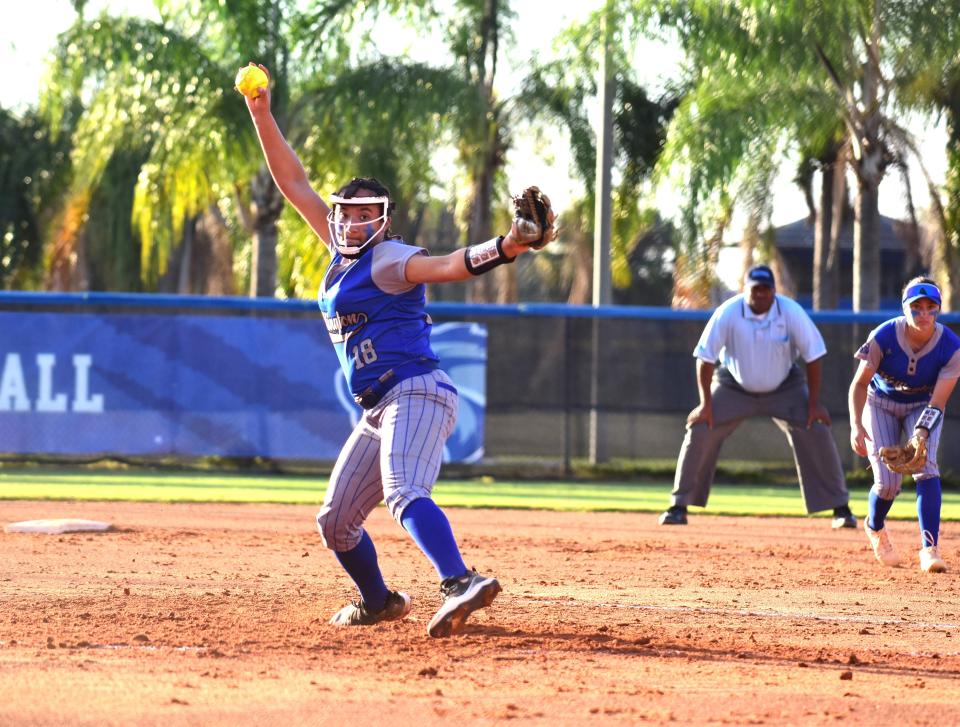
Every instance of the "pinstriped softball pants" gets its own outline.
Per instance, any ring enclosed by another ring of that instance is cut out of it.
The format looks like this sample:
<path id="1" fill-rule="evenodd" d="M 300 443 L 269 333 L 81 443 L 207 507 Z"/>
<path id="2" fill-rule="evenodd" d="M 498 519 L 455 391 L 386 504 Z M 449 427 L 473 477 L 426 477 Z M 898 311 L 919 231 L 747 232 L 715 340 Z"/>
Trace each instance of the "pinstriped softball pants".
<path id="1" fill-rule="evenodd" d="M 443 445 L 453 430 L 457 416 L 458 395 L 454 386 L 445 373 L 439 370 L 404 380 L 393 387 L 376 406 L 365 412 L 344 446 L 333 469 L 323 504 L 317 516 L 318 529 L 326 547 L 339 552 L 349 551 L 359 543 L 363 533 L 363 522 L 382 500 L 398 524 L 405 507 L 414 500 L 430 496 L 442 463 Z"/>
<path id="2" fill-rule="evenodd" d="M 894 401 L 883 396 L 877 396 L 872 390 L 868 392 L 867 404 L 864 409 L 863 424 L 870 438 L 868 442 L 868 456 L 874 476 L 873 489 L 881 499 L 892 500 L 900 493 L 902 485 L 902 475 L 892 472 L 879 461 L 878 451 L 881 447 L 899 445 L 904 436 L 908 437 L 912 435 L 914 427 L 927 403 L 903 403 Z M 942 428 L 942 424 L 931 431 L 927 441 L 928 455 L 926 464 L 923 471 L 914 476 L 914 480 L 940 476 L 936 458 Z"/>

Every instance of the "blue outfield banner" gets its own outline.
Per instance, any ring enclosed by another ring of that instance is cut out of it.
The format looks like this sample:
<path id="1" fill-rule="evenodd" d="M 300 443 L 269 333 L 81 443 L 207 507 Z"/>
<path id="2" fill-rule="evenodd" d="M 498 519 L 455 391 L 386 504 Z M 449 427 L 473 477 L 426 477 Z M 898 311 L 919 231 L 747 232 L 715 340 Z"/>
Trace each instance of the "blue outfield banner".
<path id="1" fill-rule="evenodd" d="M 0 312 L 0 453 L 33 455 L 187 456 L 259 457 L 298 460 L 334 460 L 361 413 L 349 395 L 324 326 L 318 318 L 163 314 L 96 314 L 39 312 Z M 480 324 L 450 323 L 433 326 L 432 344 L 460 393 L 458 424 L 444 451 L 445 462 L 475 462 L 483 456 L 487 328 Z"/>

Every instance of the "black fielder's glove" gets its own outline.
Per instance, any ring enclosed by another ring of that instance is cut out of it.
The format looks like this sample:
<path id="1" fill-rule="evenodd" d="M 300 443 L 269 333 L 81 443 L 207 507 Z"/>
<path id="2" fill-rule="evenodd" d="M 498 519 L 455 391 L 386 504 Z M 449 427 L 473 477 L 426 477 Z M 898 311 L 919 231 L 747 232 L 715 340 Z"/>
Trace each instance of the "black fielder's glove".
<path id="1" fill-rule="evenodd" d="M 901 474 L 915 474 L 920 472 L 924 469 L 927 459 L 927 447 L 925 438 L 914 435 L 902 446 L 881 447 L 878 454 L 880 460 L 890 471 Z"/>
<path id="2" fill-rule="evenodd" d="M 535 186 L 529 186 L 519 195 L 512 198 L 515 209 L 515 217 L 512 228 L 514 238 L 518 244 L 525 245 L 537 250 L 541 249 L 549 242 L 556 238 L 557 233 L 554 224 L 556 216 L 552 209 L 549 198 Z"/>

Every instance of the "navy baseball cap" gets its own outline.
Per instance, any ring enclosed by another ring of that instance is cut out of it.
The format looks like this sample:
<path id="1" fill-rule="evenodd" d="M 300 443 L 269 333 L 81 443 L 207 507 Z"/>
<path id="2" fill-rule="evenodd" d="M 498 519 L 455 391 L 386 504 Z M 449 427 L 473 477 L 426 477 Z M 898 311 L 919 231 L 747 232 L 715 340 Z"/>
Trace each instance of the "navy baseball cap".
<path id="1" fill-rule="evenodd" d="M 757 285 L 764 285 L 770 287 L 775 287 L 775 279 L 772 271 L 767 265 L 756 265 L 750 269 L 746 275 L 745 282 L 745 287 L 751 288 Z"/>
<path id="2" fill-rule="evenodd" d="M 909 305 L 918 300 L 924 298 L 928 298 L 938 306 L 942 306 L 941 294 L 939 289 L 936 285 L 929 283 L 919 283 L 909 286 L 904 293 L 902 301 L 903 306 Z"/>

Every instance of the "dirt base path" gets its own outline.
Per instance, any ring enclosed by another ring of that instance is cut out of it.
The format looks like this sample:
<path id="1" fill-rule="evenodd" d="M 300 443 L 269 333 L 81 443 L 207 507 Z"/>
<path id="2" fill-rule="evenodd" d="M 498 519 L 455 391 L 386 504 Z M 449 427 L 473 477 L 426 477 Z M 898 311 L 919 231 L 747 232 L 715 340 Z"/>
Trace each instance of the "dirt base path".
<path id="1" fill-rule="evenodd" d="M 960 724 L 960 526 L 946 523 L 943 538 L 950 572 L 932 577 L 916 568 L 916 523 L 893 522 L 890 530 L 907 566 L 884 570 L 871 557 L 862 530 L 831 531 L 828 520 L 693 517 L 687 527 L 659 527 L 654 515 L 450 510 L 468 565 L 498 576 L 505 590 L 490 609 L 476 613 L 461 636 L 432 641 L 424 629 L 439 602 L 434 571 L 381 507 L 368 522 L 389 586 L 410 592 L 414 609 L 406 620 L 370 628 L 337 629 L 326 624 L 330 615 L 353 597 L 350 585 L 312 527 L 314 508 L 295 506 L 0 502 L 0 523 L 55 516 L 109 520 L 120 529 L 107 534 L 0 535 L 0 724 L 142 725 L 445 724 L 624 724 L 673 721 L 690 724 L 835 724 L 839 721 L 905 725 Z"/>

